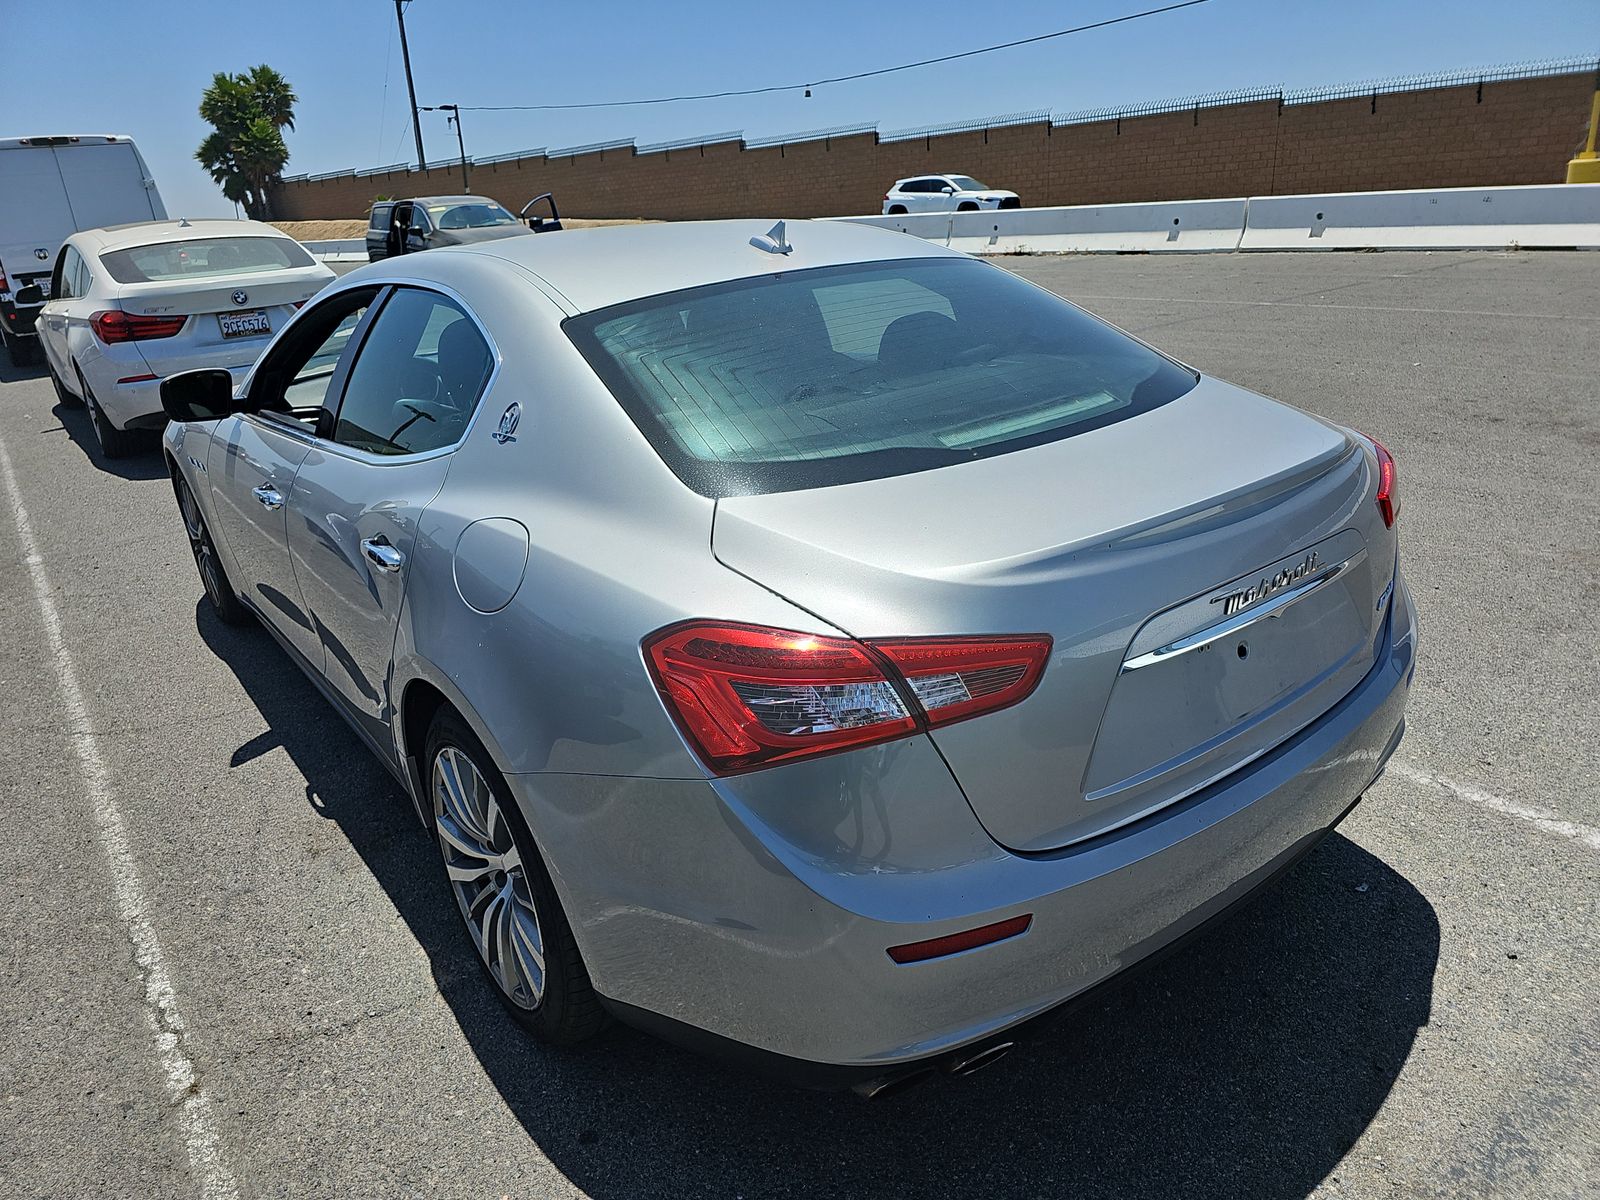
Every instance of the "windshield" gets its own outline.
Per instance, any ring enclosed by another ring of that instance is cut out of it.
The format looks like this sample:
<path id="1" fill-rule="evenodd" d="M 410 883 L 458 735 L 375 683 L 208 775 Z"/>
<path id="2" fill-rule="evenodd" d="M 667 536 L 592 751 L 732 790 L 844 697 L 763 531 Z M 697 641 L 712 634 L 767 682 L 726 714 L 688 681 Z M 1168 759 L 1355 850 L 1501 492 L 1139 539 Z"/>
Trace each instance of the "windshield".
<path id="1" fill-rule="evenodd" d="M 99 258 L 115 281 L 126 284 L 209 278 L 313 266 L 313 260 L 307 251 L 295 241 L 280 237 L 217 237 L 177 241 L 104 252 Z"/>
<path id="2" fill-rule="evenodd" d="M 500 205 L 489 202 L 477 202 L 465 204 L 429 206 L 427 210 L 439 230 L 462 230 L 516 224 L 518 219 Z"/>
<path id="3" fill-rule="evenodd" d="M 952 184 L 960 191 L 984 191 L 989 190 L 987 185 L 971 177 L 962 175 L 947 176 Z"/>
<path id="4" fill-rule="evenodd" d="M 1050 293 L 998 267 L 968 259 L 920 259 L 795 271 L 646 298 L 568 319 L 563 328 L 674 473 L 702 495 L 725 496 L 818 487 L 930 469 L 1053 441 L 1133 416 L 1174 399 L 1194 386 L 1196 375 Z"/>

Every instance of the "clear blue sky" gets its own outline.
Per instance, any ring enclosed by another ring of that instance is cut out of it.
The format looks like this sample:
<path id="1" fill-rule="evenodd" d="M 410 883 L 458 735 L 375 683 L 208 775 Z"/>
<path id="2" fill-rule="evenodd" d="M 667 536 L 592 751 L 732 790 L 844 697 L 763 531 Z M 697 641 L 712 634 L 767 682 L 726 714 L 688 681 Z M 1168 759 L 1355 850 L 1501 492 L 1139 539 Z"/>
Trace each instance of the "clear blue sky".
<path id="1" fill-rule="evenodd" d="M 1305 86 L 1600 52 L 1600 3 L 1595 0 L 1336 0 L 1212 0 L 1178 13 L 946 65 L 818 90 L 810 100 L 794 94 L 629 109 L 465 116 L 468 153 L 479 155 L 631 137 L 645 142 L 740 129 L 753 136 L 872 121 L 889 130 L 1026 110 L 1066 111 L 1259 85 Z M 174 215 L 231 215 L 231 209 L 191 157 L 206 131 L 195 106 L 212 73 L 266 62 L 285 74 L 299 94 L 297 129 L 289 136 L 291 173 L 374 166 L 414 156 L 391 0 L 263 0 L 257 3 L 74 3 L 0 0 L 0 55 L 8 75 L 0 136 L 70 132 L 120 132 L 138 139 Z M 804 81 L 992 44 L 1152 7 L 1161 0 L 919 0 L 877 4 L 820 0 L 801 6 L 727 0 L 529 5 L 506 0 L 413 0 L 406 15 L 420 103 L 494 104 L 612 99 Z M 443 114 L 423 114 L 429 159 L 455 152 Z"/>

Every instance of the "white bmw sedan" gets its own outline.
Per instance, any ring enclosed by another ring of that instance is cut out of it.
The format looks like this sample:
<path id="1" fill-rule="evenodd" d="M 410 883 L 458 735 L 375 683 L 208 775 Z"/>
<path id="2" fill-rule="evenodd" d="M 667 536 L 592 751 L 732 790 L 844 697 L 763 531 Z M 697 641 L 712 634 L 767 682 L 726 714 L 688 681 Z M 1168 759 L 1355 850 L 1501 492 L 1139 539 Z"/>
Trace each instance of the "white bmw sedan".
<path id="1" fill-rule="evenodd" d="M 302 304 L 334 278 L 334 273 L 276 228 L 259 222 L 231 220 L 176 221 L 131 224 L 79 232 L 66 241 L 55 262 L 48 298 L 37 327 L 52 381 L 63 404 L 86 404 L 100 448 L 109 459 L 123 456 L 133 448 L 133 431 L 166 424 L 159 393 L 160 379 L 182 371 L 211 367 L 227 369 L 241 381 L 274 334 Z"/>

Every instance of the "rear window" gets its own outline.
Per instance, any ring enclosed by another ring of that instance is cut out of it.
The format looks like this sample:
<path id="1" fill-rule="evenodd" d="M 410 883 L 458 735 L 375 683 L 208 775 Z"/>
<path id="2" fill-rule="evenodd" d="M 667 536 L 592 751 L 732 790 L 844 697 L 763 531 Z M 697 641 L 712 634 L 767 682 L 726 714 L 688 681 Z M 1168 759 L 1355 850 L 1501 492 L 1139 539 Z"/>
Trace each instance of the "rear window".
<path id="1" fill-rule="evenodd" d="M 168 242 L 101 253 L 100 260 L 115 280 L 125 284 L 172 281 L 254 273 L 311 266 L 314 260 L 302 246 L 288 238 L 258 237 L 218 237 Z"/>
<path id="2" fill-rule="evenodd" d="M 982 458 L 1065 438 L 1148 411 L 1191 390 L 1197 375 L 1041 288 L 993 265 L 966 259 L 923 259 L 805 270 L 654 296 L 567 319 L 564 330 L 663 459 L 690 488 L 711 497 L 793 490 L 910 473 Z"/>
<path id="3" fill-rule="evenodd" d="M 496 204 L 479 202 L 465 204 L 428 206 L 427 210 L 439 230 L 461 230 L 517 224 L 517 218 L 504 208 Z"/>

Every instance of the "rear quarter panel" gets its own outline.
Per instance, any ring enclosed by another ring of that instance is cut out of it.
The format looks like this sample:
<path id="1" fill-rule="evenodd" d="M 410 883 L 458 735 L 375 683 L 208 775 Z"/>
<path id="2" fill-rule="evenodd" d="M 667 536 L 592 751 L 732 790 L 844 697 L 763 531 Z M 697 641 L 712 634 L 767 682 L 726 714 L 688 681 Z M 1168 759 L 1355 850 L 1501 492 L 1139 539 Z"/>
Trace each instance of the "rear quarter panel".
<path id="1" fill-rule="evenodd" d="M 821 633 L 830 628 L 716 563 L 710 549 L 713 502 L 688 491 L 666 468 L 558 327 L 563 313 L 517 268 L 444 249 L 427 255 L 426 273 L 457 288 L 500 344 L 502 368 L 480 406 L 438 496 L 420 518 L 394 656 L 392 694 L 399 709 L 412 682 L 426 680 L 458 705 L 506 774 L 556 771 L 702 779 L 643 667 L 639 639 L 662 625 L 692 616 L 729 616 Z M 504 575 L 505 546 L 487 551 L 461 539 L 467 527 L 489 518 L 527 530 L 526 566 L 512 598 L 494 612 L 477 611 L 464 600 L 458 578 Z M 510 405 L 521 406 L 513 440 L 494 439 Z M 402 719 L 393 728 L 399 756 L 421 751 L 406 744 Z M 498 560 L 476 561 L 486 551 Z"/>

